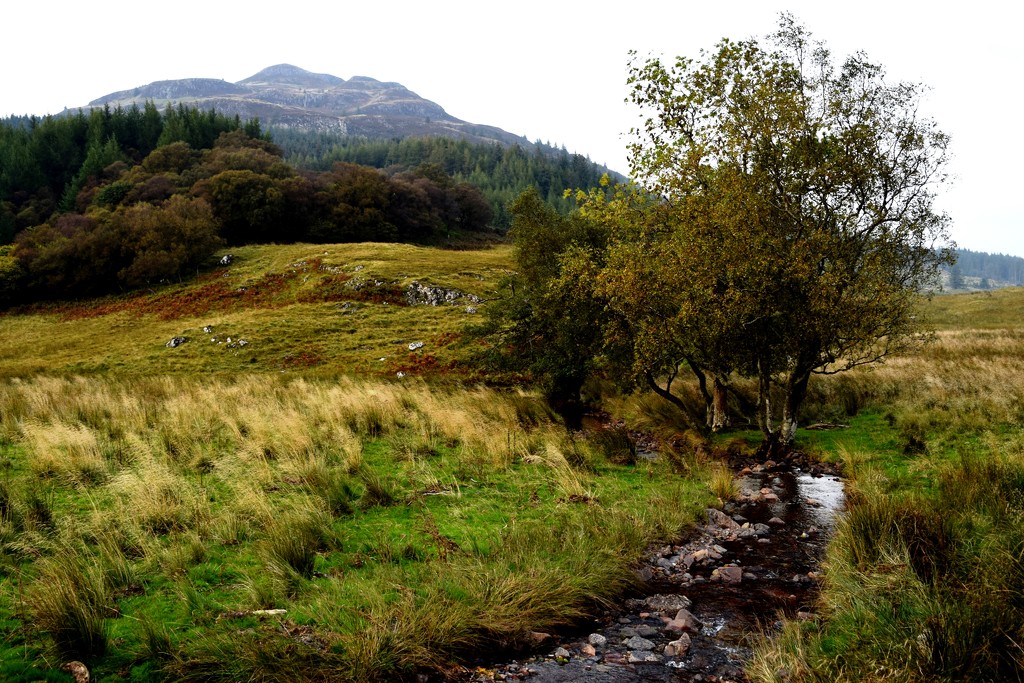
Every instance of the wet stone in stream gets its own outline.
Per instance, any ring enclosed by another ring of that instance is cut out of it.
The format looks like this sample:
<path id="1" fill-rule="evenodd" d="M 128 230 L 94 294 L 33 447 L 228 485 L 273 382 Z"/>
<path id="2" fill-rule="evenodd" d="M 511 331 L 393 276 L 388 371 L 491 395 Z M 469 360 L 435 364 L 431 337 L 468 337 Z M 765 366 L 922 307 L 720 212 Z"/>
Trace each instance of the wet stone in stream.
<path id="1" fill-rule="evenodd" d="M 529 681 L 533 683 L 627 683 L 637 681 L 688 681 L 710 683 L 746 680 L 743 669 L 750 656 L 753 637 L 774 627 L 780 614 L 801 619 L 814 619 L 813 605 L 817 589 L 817 567 L 835 515 L 843 504 L 843 485 L 835 475 L 808 474 L 786 465 L 769 462 L 742 469 L 737 481 L 743 494 L 720 510 L 708 509 L 706 523 L 684 542 L 652 548 L 637 572 L 647 595 L 626 600 L 620 612 L 608 614 L 593 632 L 554 637 L 547 651 L 523 661 L 500 664 L 484 663 L 470 681 Z"/>

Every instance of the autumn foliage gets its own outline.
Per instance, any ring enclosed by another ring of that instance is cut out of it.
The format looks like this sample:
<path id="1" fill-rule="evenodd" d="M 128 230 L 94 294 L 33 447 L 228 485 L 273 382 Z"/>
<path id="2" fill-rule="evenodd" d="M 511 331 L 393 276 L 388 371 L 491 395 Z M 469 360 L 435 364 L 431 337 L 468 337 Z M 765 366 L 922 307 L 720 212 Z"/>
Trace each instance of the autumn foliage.
<path id="1" fill-rule="evenodd" d="M 5 303 L 80 297 L 122 291 L 178 280 L 192 273 L 221 246 L 263 243 L 390 241 L 426 242 L 458 232 L 488 228 L 492 211 L 476 187 L 456 182 L 434 165 L 390 175 L 364 166 L 341 162 L 326 172 L 297 171 L 254 121 L 245 123 L 218 114 L 180 108 L 161 114 L 148 105 L 144 111 L 100 110 L 61 119 L 30 120 L 23 127 L 0 123 L 0 152 L 12 159 L 0 175 L 0 240 L 13 242 L 0 271 L 0 296 Z"/>

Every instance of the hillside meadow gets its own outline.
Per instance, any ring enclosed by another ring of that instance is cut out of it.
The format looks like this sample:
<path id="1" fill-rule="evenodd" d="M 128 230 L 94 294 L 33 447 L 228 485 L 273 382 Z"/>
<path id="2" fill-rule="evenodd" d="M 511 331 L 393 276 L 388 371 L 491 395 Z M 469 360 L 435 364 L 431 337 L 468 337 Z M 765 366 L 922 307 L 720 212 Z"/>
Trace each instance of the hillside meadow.
<path id="1" fill-rule="evenodd" d="M 534 392 L 503 377 L 502 387 L 484 386 L 462 329 L 476 320 L 512 262 L 508 246 L 459 251 L 388 244 L 242 247 L 230 263 L 151 291 L 9 311 L 0 318 L 0 672 L 2 680 L 72 680 L 60 663 L 81 659 L 98 680 L 402 680 L 423 672 L 455 676 L 477 653 L 530 647 L 534 631 L 553 631 L 599 613 L 631 587 L 631 567 L 650 542 L 685 534 L 703 508 L 715 502 L 706 452 L 668 449 L 658 461 L 638 460 L 628 433 L 620 429 L 569 435 Z M 800 430 L 798 447 L 843 464 L 850 507 L 827 554 L 817 620 L 788 623 L 762 640 L 748 674 L 760 681 L 1018 680 L 1024 667 L 1024 432 L 1024 290 L 935 297 L 921 311 L 937 332 L 916 350 L 879 366 L 813 379 L 805 421 L 843 425 L 836 430 Z M 603 407 L 636 428 L 673 436 L 687 427 L 654 398 L 606 390 Z M 440 306 L 410 303 L 409 292 L 434 287 L 452 300 Z M 719 437 L 732 449 L 757 436 L 738 428 Z"/>
<path id="2" fill-rule="evenodd" d="M 532 631 L 550 630 L 599 611 L 631 584 L 630 565 L 654 539 L 678 535 L 711 498 L 694 458 L 638 463 L 627 434 L 613 430 L 597 440 L 567 433 L 536 395 L 521 389 L 494 390 L 469 382 L 458 332 L 475 317 L 473 296 L 484 300 L 508 265 L 508 250 L 446 251 L 395 245 L 238 248 L 230 265 L 155 291 L 7 313 L 0 321 L 4 381 L 0 387 L 0 628 L 4 636 L 0 670 L 3 680 L 71 680 L 57 666 L 69 660 L 84 660 L 98 680 L 396 680 L 423 671 L 444 672 L 483 649 L 528 647 Z M 413 282 L 467 295 L 448 306 L 410 305 L 405 295 Z"/>
<path id="3" fill-rule="evenodd" d="M 475 306 L 470 298 L 456 300 L 461 306 L 406 305 L 406 288 L 414 283 L 485 298 L 511 264 L 509 246 L 468 251 L 446 250 L 401 244 L 365 243 L 334 245 L 247 246 L 231 250 L 232 264 L 203 273 L 193 280 L 86 302 L 41 305 L 1 317 L 0 376 L 18 377 L 36 373 L 225 373 L 318 370 L 328 373 L 393 376 L 406 362 L 451 362 L 455 334 L 478 315 L 465 310 Z M 410 360 L 408 344 L 423 342 L 421 351 Z M 177 336 L 188 340 L 176 348 L 166 348 L 166 343 Z"/>

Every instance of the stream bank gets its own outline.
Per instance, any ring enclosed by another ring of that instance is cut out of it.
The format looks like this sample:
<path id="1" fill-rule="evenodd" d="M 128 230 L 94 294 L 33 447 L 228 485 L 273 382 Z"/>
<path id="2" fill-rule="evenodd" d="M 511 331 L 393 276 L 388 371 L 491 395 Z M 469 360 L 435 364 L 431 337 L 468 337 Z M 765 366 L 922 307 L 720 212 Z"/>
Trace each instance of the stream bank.
<path id="1" fill-rule="evenodd" d="M 720 683 L 746 681 L 743 669 L 752 654 L 751 644 L 758 635 L 774 628 L 782 616 L 811 620 L 819 582 L 816 571 L 836 517 L 844 505 L 843 481 L 828 467 L 794 453 L 781 462 L 734 462 L 740 495 L 720 509 L 707 509 L 705 521 L 686 540 L 651 548 L 636 571 L 641 587 L 640 594 L 593 623 L 591 628 L 569 634 L 536 634 L 541 653 L 522 660 L 502 663 L 481 662 L 469 681 L 529 681 L 533 683 L 629 683 L 645 681 Z"/>

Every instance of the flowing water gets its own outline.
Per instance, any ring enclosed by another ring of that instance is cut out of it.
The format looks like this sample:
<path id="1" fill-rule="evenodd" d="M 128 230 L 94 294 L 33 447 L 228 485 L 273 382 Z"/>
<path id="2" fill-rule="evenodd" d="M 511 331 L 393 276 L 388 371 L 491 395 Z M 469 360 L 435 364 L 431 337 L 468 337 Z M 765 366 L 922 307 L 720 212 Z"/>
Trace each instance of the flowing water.
<path id="1" fill-rule="evenodd" d="M 635 681 L 700 681 L 708 683 L 745 680 L 742 668 L 751 655 L 750 646 L 755 637 L 776 627 L 781 615 L 812 620 L 817 589 L 817 569 L 834 521 L 844 504 L 843 481 L 834 475 L 809 474 L 797 465 L 768 463 L 744 469 L 737 481 L 745 495 L 725 507 L 725 516 L 709 511 L 709 522 L 691 538 L 652 550 L 637 574 L 643 579 L 643 592 L 584 631 L 557 635 L 538 654 L 523 660 L 500 663 L 484 662 L 470 681 L 530 681 L 534 683 L 627 683 Z M 684 605 L 696 620 L 681 630 L 679 621 L 671 621 Z"/>

